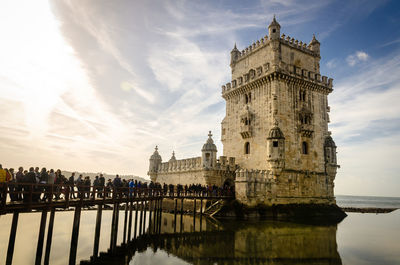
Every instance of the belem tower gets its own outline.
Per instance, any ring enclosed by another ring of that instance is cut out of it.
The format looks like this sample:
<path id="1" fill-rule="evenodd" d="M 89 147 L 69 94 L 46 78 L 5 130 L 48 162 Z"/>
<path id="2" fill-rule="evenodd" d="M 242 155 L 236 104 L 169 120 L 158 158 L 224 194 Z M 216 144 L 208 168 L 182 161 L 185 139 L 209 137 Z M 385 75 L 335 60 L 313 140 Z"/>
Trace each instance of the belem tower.
<path id="1" fill-rule="evenodd" d="M 274 17 L 268 28 L 268 35 L 253 43 L 241 51 L 235 46 L 231 52 L 230 64 L 232 77 L 230 82 L 222 86 L 222 96 L 226 102 L 226 114 L 221 123 L 221 139 L 223 146 L 223 155 L 217 159 L 217 148 L 213 141 L 211 131 L 201 150 L 201 157 L 176 160 L 174 152 L 168 162 L 164 162 L 156 149 L 151 157 L 148 174 L 154 182 L 173 184 L 234 185 L 236 198 L 240 202 L 249 206 L 262 204 L 267 206 L 285 204 L 335 204 L 334 189 L 334 181 L 338 167 L 336 159 L 336 146 L 328 130 L 329 116 L 328 94 L 332 92 L 332 79 L 320 75 L 320 43 L 315 37 L 307 44 L 280 33 L 280 26 Z"/>

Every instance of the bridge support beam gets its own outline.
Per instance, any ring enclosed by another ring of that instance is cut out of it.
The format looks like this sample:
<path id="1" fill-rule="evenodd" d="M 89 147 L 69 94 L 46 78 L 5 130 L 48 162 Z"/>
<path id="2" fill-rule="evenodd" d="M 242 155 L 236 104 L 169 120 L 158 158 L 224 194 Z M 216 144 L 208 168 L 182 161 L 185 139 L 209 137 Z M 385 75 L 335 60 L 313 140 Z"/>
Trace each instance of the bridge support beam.
<path id="1" fill-rule="evenodd" d="M 17 229 L 18 222 L 19 212 L 14 212 L 13 214 L 12 223 L 9 240 L 8 248 L 7 252 L 6 265 L 11 265 L 12 263 L 14 248 L 15 244 L 15 240 Z"/>
<path id="2" fill-rule="evenodd" d="M 181 209 L 180 213 L 181 211 L 180 222 L 180 231 L 182 234 L 183 230 L 183 208 L 184 200 L 182 197 L 181 202 Z"/>
<path id="3" fill-rule="evenodd" d="M 128 243 L 132 240 L 131 236 L 132 224 L 132 204 L 133 204 L 131 200 L 129 203 L 129 214 L 128 229 Z"/>
<path id="4" fill-rule="evenodd" d="M 78 241 L 79 233 L 80 220 L 81 212 L 81 206 L 76 206 L 74 214 L 74 218 L 73 225 L 71 240 L 70 251 L 69 261 L 69 265 L 76 265 L 76 257 Z"/>
<path id="5" fill-rule="evenodd" d="M 125 206 L 124 217 L 124 221 L 123 238 L 123 244 L 126 244 L 127 240 L 126 238 L 127 234 L 127 228 L 128 212 L 128 202 L 126 202 Z"/>
<path id="6" fill-rule="evenodd" d="M 41 218 L 39 231 L 37 247 L 35 263 L 35 265 L 40 265 L 41 263 L 42 255 L 43 251 L 44 237 L 46 223 L 47 215 L 47 210 L 45 209 L 43 209 L 41 214 Z"/>
<path id="7" fill-rule="evenodd" d="M 50 254 L 51 250 L 52 238 L 54 222 L 55 214 L 55 209 L 53 208 L 51 208 L 50 213 L 50 217 L 47 234 L 46 248 L 45 253 L 44 265 L 48 265 L 49 263 Z"/>
<path id="8" fill-rule="evenodd" d="M 94 240 L 93 254 L 92 256 L 94 259 L 97 258 L 99 249 L 99 245 L 101 228 L 102 212 L 103 206 L 104 205 L 100 204 L 98 206 L 96 218 L 96 222 Z"/>
<path id="9" fill-rule="evenodd" d="M 138 215 L 138 201 L 136 201 L 135 206 L 135 224 L 134 235 L 134 239 L 138 238 L 137 237 L 137 231 Z"/>

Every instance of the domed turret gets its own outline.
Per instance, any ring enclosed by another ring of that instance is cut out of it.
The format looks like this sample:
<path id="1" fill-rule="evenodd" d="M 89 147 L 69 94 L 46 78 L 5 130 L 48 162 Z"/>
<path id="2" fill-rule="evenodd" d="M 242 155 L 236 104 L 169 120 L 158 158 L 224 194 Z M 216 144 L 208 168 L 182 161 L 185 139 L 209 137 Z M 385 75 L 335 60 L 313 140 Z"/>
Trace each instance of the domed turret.
<path id="1" fill-rule="evenodd" d="M 325 163 L 327 164 L 331 164 L 335 165 L 337 164 L 336 155 L 336 145 L 330 134 L 328 134 L 328 135 L 325 139 L 324 145 L 324 149 Z"/>
<path id="2" fill-rule="evenodd" d="M 209 131 L 207 142 L 204 144 L 201 151 L 202 151 L 202 161 L 203 167 L 207 168 L 211 168 L 215 166 L 216 164 L 217 150 L 216 146 L 213 141 L 211 131 Z"/>
<path id="3" fill-rule="evenodd" d="M 284 135 L 278 126 L 278 124 L 276 120 L 274 127 L 270 129 L 267 140 L 267 161 L 269 165 L 269 167 L 273 172 L 273 174 L 279 175 L 283 168 L 284 168 L 285 162 L 285 139 Z"/>
<path id="4" fill-rule="evenodd" d="M 169 161 L 170 162 L 175 162 L 176 160 L 175 153 L 173 150 L 172 155 Z"/>
<path id="5" fill-rule="evenodd" d="M 275 14 L 274 17 L 272 21 L 268 27 L 269 32 L 269 36 L 270 40 L 279 40 L 280 36 L 280 26 L 278 22 L 276 21 Z"/>
<path id="6" fill-rule="evenodd" d="M 240 51 L 237 49 L 236 44 L 236 42 L 234 46 L 234 47 L 231 52 L 231 60 L 230 65 L 233 66 L 233 65 L 238 59 L 240 55 Z"/>
<path id="7" fill-rule="evenodd" d="M 150 161 L 149 165 L 149 169 L 148 174 L 151 178 L 152 181 L 155 181 L 157 176 L 157 172 L 159 167 L 160 164 L 161 166 L 162 159 L 158 152 L 158 146 L 156 146 L 155 149 L 154 153 L 151 156 L 149 160 Z"/>
<path id="8" fill-rule="evenodd" d="M 337 171 L 338 170 L 336 169 L 341 167 L 337 164 L 336 149 L 336 145 L 334 141 L 331 136 L 331 132 L 328 132 L 328 134 L 325 139 L 324 146 L 325 169 L 326 172 L 329 177 L 331 182 L 333 183 L 334 178 L 335 179 Z"/>
<path id="9" fill-rule="evenodd" d="M 314 34 L 313 37 L 311 41 L 308 46 L 312 51 L 319 55 L 320 53 L 320 43 L 316 38 Z"/>

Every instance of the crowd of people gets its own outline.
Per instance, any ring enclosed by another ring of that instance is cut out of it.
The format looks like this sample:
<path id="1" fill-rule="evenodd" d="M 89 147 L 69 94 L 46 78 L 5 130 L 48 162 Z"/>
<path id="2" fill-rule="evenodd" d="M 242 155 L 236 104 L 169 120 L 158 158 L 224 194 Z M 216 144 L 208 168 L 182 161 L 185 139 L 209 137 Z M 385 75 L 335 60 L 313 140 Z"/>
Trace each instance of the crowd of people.
<path id="1" fill-rule="evenodd" d="M 168 196 L 210 196 L 225 195 L 232 196 L 234 192 L 232 187 L 226 185 L 222 187 L 213 186 L 208 185 L 206 186 L 198 184 L 184 185 L 163 184 L 151 182 L 150 183 L 138 181 L 133 179 L 122 179 L 117 174 L 114 179 L 108 179 L 107 183 L 103 174 L 96 175 L 92 183 L 90 176 L 77 175 L 73 173 L 68 178 L 63 175 L 60 169 L 56 170 L 43 168 L 42 169 L 31 167 L 25 171 L 23 167 L 19 167 L 16 173 L 13 168 L 3 168 L 0 163 L 0 202 L 4 193 L 4 189 L 7 187 L 10 201 L 35 201 L 58 200 L 67 198 L 71 199 L 82 198 L 108 198 L 112 196 L 137 196 L 142 194 L 151 195 L 156 193 Z M 7 185 L 2 185 L 7 182 Z"/>

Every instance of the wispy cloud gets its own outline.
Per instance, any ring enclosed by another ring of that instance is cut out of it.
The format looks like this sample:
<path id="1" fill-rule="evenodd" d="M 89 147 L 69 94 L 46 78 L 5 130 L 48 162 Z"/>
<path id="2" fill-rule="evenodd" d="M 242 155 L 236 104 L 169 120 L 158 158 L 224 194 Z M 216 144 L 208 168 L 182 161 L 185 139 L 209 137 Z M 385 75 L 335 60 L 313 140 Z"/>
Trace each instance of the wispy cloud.
<path id="1" fill-rule="evenodd" d="M 400 126 L 394 126 L 400 122 L 400 106 L 397 102 L 400 95 L 400 75 L 400 58 L 399 51 L 397 50 L 392 53 L 377 60 L 370 60 L 369 64 L 362 67 L 350 77 L 341 81 L 335 86 L 335 90 L 330 97 L 332 109 L 331 118 L 333 122 L 330 127 L 337 142 L 339 163 L 344 164 L 338 173 L 336 188 L 343 194 L 367 194 L 396 196 L 400 185 L 399 181 L 393 181 L 399 169 L 396 160 L 400 155 L 399 141 L 400 137 Z M 359 188 L 361 183 L 369 183 L 373 185 L 362 185 L 363 189 Z M 390 188 L 386 183 L 391 183 Z M 366 58 L 363 54 L 360 58 Z"/>
<path id="2" fill-rule="evenodd" d="M 369 59 L 369 55 L 366 52 L 362 51 L 356 51 L 354 54 L 350 55 L 346 58 L 346 60 L 349 66 L 354 66 L 358 63 L 367 61 Z"/>

